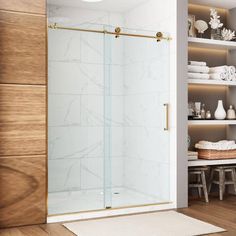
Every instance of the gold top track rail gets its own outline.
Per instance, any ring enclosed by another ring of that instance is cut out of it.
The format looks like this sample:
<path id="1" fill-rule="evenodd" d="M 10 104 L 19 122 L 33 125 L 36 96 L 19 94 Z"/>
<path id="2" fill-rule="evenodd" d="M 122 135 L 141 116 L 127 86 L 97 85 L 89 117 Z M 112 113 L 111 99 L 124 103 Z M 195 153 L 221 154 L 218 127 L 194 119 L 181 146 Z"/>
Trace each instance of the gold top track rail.
<path id="1" fill-rule="evenodd" d="M 86 32 L 99 33 L 104 34 L 115 35 L 116 39 L 117 38 L 121 36 L 138 37 L 145 38 L 156 39 L 158 43 L 159 42 L 162 40 L 166 40 L 169 41 L 173 39 L 170 37 L 165 37 L 162 32 L 157 32 L 155 36 L 139 34 L 135 34 L 123 33 L 121 32 L 121 28 L 119 27 L 115 28 L 115 31 L 113 32 L 105 30 L 98 30 L 86 29 L 70 27 L 66 27 L 60 26 L 56 23 L 53 24 L 49 25 L 48 28 L 53 29 L 71 30 L 75 31 Z"/>

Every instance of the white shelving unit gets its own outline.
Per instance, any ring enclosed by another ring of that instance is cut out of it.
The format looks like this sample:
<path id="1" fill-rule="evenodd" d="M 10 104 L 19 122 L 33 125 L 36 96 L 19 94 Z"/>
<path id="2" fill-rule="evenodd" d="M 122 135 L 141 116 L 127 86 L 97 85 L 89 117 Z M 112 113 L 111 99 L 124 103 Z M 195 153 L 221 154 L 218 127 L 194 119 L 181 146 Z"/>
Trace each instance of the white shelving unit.
<path id="1" fill-rule="evenodd" d="M 215 80 L 211 80 L 195 79 L 188 79 L 188 84 L 197 84 L 210 85 L 214 85 L 229 86 L 236 86 L 236 81 L 227 81 Z"/>
<path id="2" fill-rule="evenodd" d="M 236 120 L 189 120 L 188 123 L 190 125 L 236 125 Z"/>
<path id="3" fill-rule="evenodd" d="M 210 28 L 204 36 L 207 38 L 188 37 L 189 55 L 189 60 L 194 61 L 206 61 L 209 66 L 232 65 L 236 65 L 236 42 L 229 41 L 215 40 L 210 39 Z M 236 81 L 224 81 L 210 80 L 188 79 L 189 89 L 189 101 L 194 102 L 201 102 L 205 104 L 207 110 L 210 110 L 213 117 L 217 104 L 217 100 L 223 100 L 225 110 L 232 104 L 236 108 Z M 195 143 L 201 140 L 218 141 L 222 139 L 236 140 L 236 120 L 188 120 L 189 129 L 188 131 L 191 138 L 192 147 L 193 149 Z M 189 0 L 189 15 L 195 15 L 197 21 L 200 19 L 209 22 L 210 17 L 209 13 L 211 8 L 223 8 L 223 10 L 219 10 L 220 18 L 226 28 L 228 28 L 236 30 L 236 2 L 226 0 L 224 1 L 202 0 Z M 197 159 L 199 160 L 188 161 L 188 166 L 197 166 L 227 164 L 236 164 L 236 159 L 208 160 Z"/>
<path id="4" fill-rule="evenodd" d="M 236 48 L 236 42 L 226 41 L 218 40 L 214 40 L 210 39 L 202 38 L 189 37 L 188 39 L 189 45 L 190 46 L 201 48 L 219 49 L 231 50 L 235 50 Z"/>
<path id="5" fill-rule="evenodd" d="M 197 160 L 188 161 L 188 165 L 189 167 L 204 166 L 220 165 L 223 164 L 236 164 L 236 159 L 232 159 L 210 160 L 199 159 Z"/>

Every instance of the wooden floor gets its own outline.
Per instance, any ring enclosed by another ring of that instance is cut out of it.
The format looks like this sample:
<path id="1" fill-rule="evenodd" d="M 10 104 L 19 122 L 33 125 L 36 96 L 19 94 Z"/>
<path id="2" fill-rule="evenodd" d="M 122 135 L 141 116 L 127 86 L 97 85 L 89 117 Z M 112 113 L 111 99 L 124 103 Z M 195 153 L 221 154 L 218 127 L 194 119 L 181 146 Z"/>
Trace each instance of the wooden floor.
<path id="1" fill-rule="evenodd" d="M 210 223 L 223 228 L 227 230 L 227 232 L 215 234 L 211 234 L 211 236 L 236 236 L 236 196 L 226 196 L 224 200 L 222 201 L 219 200 L 218 197 L 210 197 L 210 200 L 209 205 L 202 201 L 194 200 L 190 201 L 189 206 L 189 208 L 181 209 L 177 211 L 197 219 Z"/>
<path id="2" fill-rule="evenodd" d="M 210 234 L 213 236 L 220 236 L 218 235 L 227 236 L 236 236 L 236 196 L 227 196 L 224 201 L 219 201 L 218 198 L 210 198 L 210 202 L 211 203 L 207 204 L 202 201 L 196 200 L 190 201 L 190 205 L 189 208 L 181 209 L 177 211 L 187 215 L 210 223 L 223 228 L 227 229 L 227 232 L 219 234 Z M 71 233 L 62 226 L 62 224 L 47 224 L 45 225 L 40 225 L 34 226 L 22 227 L 7 229 L 0 230 L 0 236 L 48 236 L 46 235 L 55 236 L 71 236 L 75 235 Z"/>

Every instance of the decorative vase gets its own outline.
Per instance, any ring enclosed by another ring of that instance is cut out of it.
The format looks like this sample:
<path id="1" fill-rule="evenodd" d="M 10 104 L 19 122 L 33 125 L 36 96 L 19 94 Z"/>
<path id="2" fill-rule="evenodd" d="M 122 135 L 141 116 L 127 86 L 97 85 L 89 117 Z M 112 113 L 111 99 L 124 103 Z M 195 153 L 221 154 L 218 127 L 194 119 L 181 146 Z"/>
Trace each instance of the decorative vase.
<path id="1" fill-rule="evenodd" d="M 236 117 L 235 110 L 234 110 L 232 105 L 231 104 L 227 112 L 227 119 L 232 120 L 234 120 Z"/>
<path id="2" fill-rule="evenodd" d="M 224 120 L 226 117 L 226 112 L 223 106 L 223 104 L 222 100 L 218 100 L 218 105 L 214 115 L 215 117 L 215 119 L 220 120 Z"/>
<path id="3" fill-rule="evenodd" d="M 216 28 L 218 29 L 211 29 L 211 39 L 216 40 L 221 40 L 221 32 L 220 28 Z"/>
<path id="4" fill-rule="evenodd" d="M 210 120 L 211 118 L 211 112 L 208 110 L 206 113 L 206 119 Z"/>

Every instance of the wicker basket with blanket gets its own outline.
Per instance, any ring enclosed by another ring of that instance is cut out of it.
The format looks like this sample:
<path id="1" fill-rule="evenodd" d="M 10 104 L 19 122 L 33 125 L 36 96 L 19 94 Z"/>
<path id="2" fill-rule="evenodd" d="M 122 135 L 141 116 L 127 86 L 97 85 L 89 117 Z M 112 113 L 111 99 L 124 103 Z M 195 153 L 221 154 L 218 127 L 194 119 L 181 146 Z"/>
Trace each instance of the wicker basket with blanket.
<path id="1" fill-rule="evenodd" d="M 195 147 L 197 149 L 198 153 L 198 157 L 201 159 L 206 159 L 210 160 L 219 159 L 231 159 L 236 158 L 236 146 L 235 141 L 233 141 L 221 140 L 223 141 L 215 142 L 201 141 L 196 144 Z"/>

